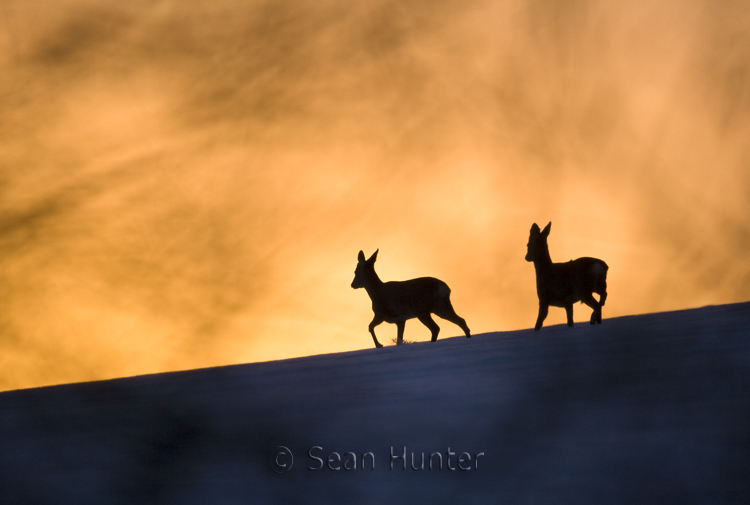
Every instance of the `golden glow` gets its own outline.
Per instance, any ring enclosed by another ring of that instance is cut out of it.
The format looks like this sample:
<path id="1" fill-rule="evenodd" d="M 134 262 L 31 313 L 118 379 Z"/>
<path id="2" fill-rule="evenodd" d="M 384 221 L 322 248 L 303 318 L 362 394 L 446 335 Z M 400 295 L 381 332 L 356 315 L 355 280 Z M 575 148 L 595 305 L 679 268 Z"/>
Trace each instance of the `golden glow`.
<path id="1" fill-rule="evenodd" d="M 358 250 L 381 250 L 376 268 L 384 281 L 434 275 L 451 285 L 453 304 L 475 333 L 532 327 L 537 309 L 533 266 L 523 260 L 530 224 L 553 222 L 550 246 L 553 261 L 593 255 L 608 262 L 610 294 L 603 317 L 740 301 L 750 299 L 750 170 L 750 8 L 743 2 L 627 2 L 446 1 L 192 2 L 145 0 L 120 3 L 91 0 L 39 1 L 3 0 L 0 13 L 0 390 L 369 348 L 370 301 L 364 291 L 350 289 Z M 407 340 L 427 340 L 430 333 L 417 322 L 408 323 Z M 564 322 L 564 310 L 552 310 L 545 325 Z M 382 324 L 377 330 L 387 344 L 396 327 Z M 460 335 L 460 329 L 443 321 L 441 336 Z M 587 321 L 590 309 L 578 305 L 575 320 Z"/>

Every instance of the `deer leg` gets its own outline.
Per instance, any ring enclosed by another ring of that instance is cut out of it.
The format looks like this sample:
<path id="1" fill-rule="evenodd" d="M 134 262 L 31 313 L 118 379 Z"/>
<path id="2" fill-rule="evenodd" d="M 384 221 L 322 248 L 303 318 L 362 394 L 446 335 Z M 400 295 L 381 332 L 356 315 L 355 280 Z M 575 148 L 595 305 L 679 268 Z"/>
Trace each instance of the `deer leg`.
<path id="1" fill-rule="evenodd" d="M 587 294 L 589 295 L 584 296 L 581 301 L 593 309 L 590 321 L 592 325 L 601 323 L 601 303 L 596 301 L 592 294 Z"/>
<path id="2" fill-rule="evenodd" d="M 397 324 L 397 345 L 402 345 L 403 343 L 403 338 L 405 327 L 405 321 L 401 321 L 395 324 Z"/>
<path id="3" fill-rule="evenodd" d="M 565 306 L 565 308 L 567 319 L 567 324 L 570 328 L 574 326 L 573 315 L 573 304 L 569 304 Z"/>
<path id="4" fill-rule="evenodd" d="M 385 320 L 380 317 L 376 315 L 375 316 L 369 326 L 369 331 L 371 334 L 376 347 L 377 348 L 383 347 L 381 346 L 383 345 L 379 343 L 375 335 L 374 328 L 378 325 L 380 324 Z"/>
<path id="5" fill-rule="evenodd" d="M 539 309 L 538 317 L 535 326 L 535 331 L 539 331 L 541 328 L 544 321 L 548 314 L 549 305 L 540 302 Z"/>
<path id="6" fill-rule="evenodd" d="M 432 334 L 431 339 L 433 342 L 437 340 L 438 334 L 440 330 L 439 326 L 435 322 L 429 313 L 425 315 L 418 316 L 419 321 L 429 328 Z"/>
<path id="7" fill-rule="evenodd" d="M 436 315 L 455 324 L 461 328 L 464 332 L 467 338 L 471 338 L 471 334 L 469 329 L 464 319 L 457 315 L 451 304 L 449 303 L 447 307 L 442 308 L 438 311 L 434 311 Z"/>
<path id="8" fill-rule="evenodd" d="M 603 288 L 599 291 L 596 292 L 600 295 L 599 305 L 602 306 L 604 305 L 607 298 L 606 283 L 605 281 Z"/>

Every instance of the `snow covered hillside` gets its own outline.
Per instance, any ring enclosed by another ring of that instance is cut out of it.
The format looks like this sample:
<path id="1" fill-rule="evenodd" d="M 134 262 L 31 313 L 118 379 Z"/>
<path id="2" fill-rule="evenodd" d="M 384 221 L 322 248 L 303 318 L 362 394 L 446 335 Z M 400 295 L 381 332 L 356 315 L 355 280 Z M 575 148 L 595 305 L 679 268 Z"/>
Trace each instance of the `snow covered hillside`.
<path id="1" fill-rule="evenodd" d="M 147 504 L 373 503 L 611 504 L 626 503 L 748 503 L 750 489 L 750 302 L 683 311 L 606 319 L 601 326 L 545 327 L 538 333 L 528 330 L 441 339 L 437 341 L 296 359 L 0 393 L 0 503 Z M 372 344 L 365 330 L 358 336 L 364 348 Z M 456 329 L 443 323 L 443 335 Z"/>

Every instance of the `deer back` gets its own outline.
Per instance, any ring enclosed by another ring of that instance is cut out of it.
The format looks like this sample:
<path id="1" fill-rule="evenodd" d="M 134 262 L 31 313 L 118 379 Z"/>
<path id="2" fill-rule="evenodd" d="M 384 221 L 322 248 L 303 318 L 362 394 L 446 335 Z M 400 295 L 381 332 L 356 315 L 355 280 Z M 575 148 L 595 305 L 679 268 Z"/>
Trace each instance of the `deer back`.
<path id="1" fill-rule="evenodd" d="M 565 305 L 575 303 L 593 292 L 598 292 L 600 287 L 605 280 L 608 267 L 602 260 L 588 257 L 584 257 L 564 263 L 552 263 L 546 268 L 537 270 L 537 289 L 539 298 L 553 305 Z"/>
<path id="2" fill-rule="evenodd" d="M 450 294 L 450 290 L 446 283 L 435 278 L 429 277 L 423 277 L 404 281 L 394 281 L 383 283 L 377 291 L 371 296 L 373 304 L 373 310 L 387 318 L 403 317 L 405 316 L 414 317 L 432 312 L 441 307 L 445 300 Z"/>

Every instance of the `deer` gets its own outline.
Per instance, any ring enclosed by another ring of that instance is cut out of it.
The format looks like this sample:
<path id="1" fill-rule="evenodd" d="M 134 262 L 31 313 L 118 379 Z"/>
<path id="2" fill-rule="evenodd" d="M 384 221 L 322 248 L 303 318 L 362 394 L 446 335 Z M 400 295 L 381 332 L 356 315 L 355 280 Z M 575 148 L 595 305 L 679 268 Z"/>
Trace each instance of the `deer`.
<path id="1" fill-rule="evenodd" d="M 408 319 L 416 318 L 431 331 L 431 341 L 436 342 L 440 328 L 430 316 L 434 314 L 459 326 L 464 332 L 467 338 L 471 338 L 470 331 L 464 319 L 457 315 L 450 301 L 451 290 L 445 282 L 430 276 L 403 281 L 382 282 L 375 271 L 374 266 L 379 249 L 366 261 L 363 251 L 359 252 L 354 279 L 351 285 L 353 289 L 364 288 L 371 300 L 374 317 L 368 328 L 376 348 L 382 347 L 375 335 L 374 328 L 383 322 L 397 324 L 397 345 L 402 345 L 405 323 Z"/>
<path id="2" fill-rule="evenodd" d="M 538 317 L 534 329 L 539 332 L 551 306 L 565 307 L 568 327 L 573 327 L 573 304 L 580 301 L 593 309 L 589 324 L 601 324 L 603 307 L 607 297 L 606 275 L 609 267 L 605 262 L 597 258 L 583 257 L 564 263 L 553 263 L 550 256 L 547 239 L 551 230 L 551 221 L 542 231 L 535 222 L 531 228 L 525 260 L 534 264 L 536 275 L 536 282 L 539 305 Z M 598 302 L 592 293 L 596 293 L 600 296 Z"/>

